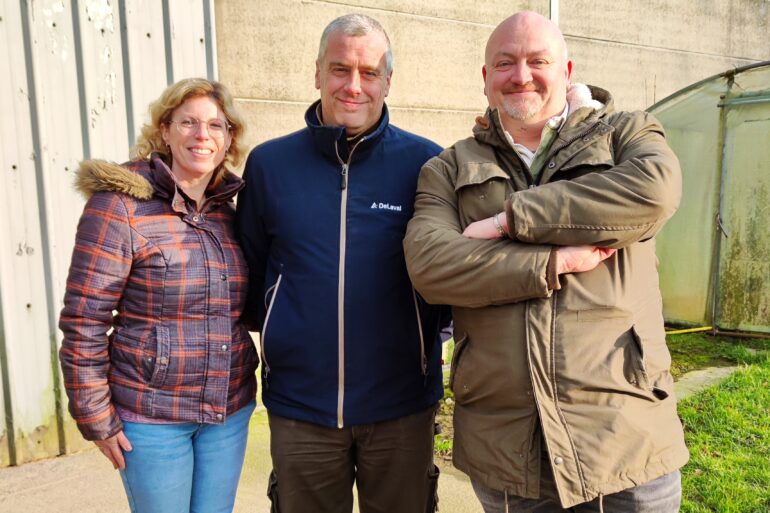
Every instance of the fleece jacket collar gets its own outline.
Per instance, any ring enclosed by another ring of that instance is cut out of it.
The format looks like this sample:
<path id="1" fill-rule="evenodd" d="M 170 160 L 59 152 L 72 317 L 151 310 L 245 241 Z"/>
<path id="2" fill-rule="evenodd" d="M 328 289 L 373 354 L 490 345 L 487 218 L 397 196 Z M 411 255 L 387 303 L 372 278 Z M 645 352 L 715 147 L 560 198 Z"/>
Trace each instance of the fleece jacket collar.
<path id="1" fill-rule="evenodd" d="M 317 100 L 306 110 L 305 120 L 318 151 L 335 162 L 338 162 L 338 150 L 340 159 L 347 161 L 350 154 L 350 148 L 344 127 L 336 126 L 330 126 L 322 124 L 318 117 L 321 101 Z M 387 106 L 383 104 L 383 112 L 376 126 L 368 131 L 356 146 L 356 150 L 353 154 L 353 163 L 365 157 L 378 143 L 383 136 L 389 123 L 389 114 Z"/>

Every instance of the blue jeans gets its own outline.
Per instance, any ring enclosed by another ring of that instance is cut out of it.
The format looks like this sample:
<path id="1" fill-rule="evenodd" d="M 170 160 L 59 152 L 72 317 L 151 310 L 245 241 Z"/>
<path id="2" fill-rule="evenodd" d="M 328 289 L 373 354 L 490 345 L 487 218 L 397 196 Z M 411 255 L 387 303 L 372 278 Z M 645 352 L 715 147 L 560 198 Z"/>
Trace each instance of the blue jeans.
<path id="1" fill-rule="evenodd" d="M 227 417 L 224 424 L 217 425 L 192 423 L 172 424 L 151 424 L 124 422 L 124 433 L 134 448 L 131 452 L 124 452 L 126 468 L 121 475 L 132 513 L 231 513 L 244 459 L 250 417 L 256 406 L 254 401 Z"/>

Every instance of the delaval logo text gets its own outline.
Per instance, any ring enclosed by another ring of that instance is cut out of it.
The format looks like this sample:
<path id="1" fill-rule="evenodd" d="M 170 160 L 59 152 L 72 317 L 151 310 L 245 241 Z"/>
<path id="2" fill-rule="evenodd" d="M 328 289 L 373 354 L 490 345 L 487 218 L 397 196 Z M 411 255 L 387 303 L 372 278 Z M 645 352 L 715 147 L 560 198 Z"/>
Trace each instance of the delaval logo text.
<path id="1" fill-rule="evenodd" d="M 402 205 L 392 205 L 388 203 L 381 203 L 375 202 L 371 204 L 371 209 L 385 210 L 398 211 L 398 212 L 402 211 Z"/>

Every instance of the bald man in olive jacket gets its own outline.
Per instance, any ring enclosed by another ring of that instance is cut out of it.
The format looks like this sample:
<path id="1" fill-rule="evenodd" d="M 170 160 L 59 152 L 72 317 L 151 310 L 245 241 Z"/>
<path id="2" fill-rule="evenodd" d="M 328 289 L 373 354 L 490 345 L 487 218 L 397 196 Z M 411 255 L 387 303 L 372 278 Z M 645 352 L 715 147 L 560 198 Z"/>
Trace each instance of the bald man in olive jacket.
<path id="1" fill-rule="evenodd" d="M 678 511 L 681 498 L 679 469 L 689 458 L 678 416 L 663 325 L 654 236 L 677 209 L 681 191 L 680 168 L 658 122 L 648 113 L 614 111 L 611 95 L 603 89 L 570 83 L 572 64 L 557 26 L 536 13 L 524 12 L 507 19 L 490 35 L 483 72 L 489 108 L 477 121 L 471 138 L 462 140 L 425 164 L 420 175 L 415 212 L 404 241 L 408 268 L 415 287 L 428 301 L 453 305 L 456 344 L 450 379 L 455 399 L 454 465 L 468 474 L 486 512 L 600 511 L 666 513 Z"/>

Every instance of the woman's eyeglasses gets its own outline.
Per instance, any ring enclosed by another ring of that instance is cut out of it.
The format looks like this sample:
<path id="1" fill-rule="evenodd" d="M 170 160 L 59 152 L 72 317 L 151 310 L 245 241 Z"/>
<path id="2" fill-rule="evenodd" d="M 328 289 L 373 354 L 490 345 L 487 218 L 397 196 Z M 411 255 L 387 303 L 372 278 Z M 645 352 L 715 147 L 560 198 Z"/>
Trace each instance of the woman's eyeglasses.
<path id="1" fill-rule="evenodd" d="M 206 126 L 209 135 L 214 138 L 221 139 L 227 134 L 232 127 L 227 122 L 220 119 L 213 119 L 206 122 L 192 118 L 188 118 L 180 121 L 171 121 L 170 124 L 174 124 L 181 135 L 186 136 L 197 133 L 200 124 L 202 124 Z"/>

